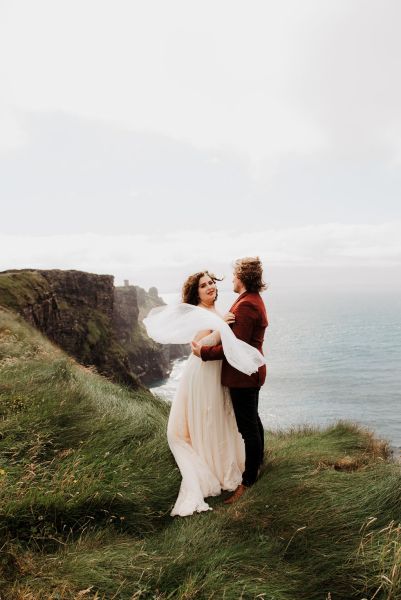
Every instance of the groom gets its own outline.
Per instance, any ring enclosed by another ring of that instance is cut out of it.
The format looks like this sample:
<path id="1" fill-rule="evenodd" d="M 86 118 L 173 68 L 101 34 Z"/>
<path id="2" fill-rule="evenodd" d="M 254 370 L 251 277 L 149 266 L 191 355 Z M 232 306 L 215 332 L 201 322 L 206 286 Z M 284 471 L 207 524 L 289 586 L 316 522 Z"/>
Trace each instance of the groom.
<path id="1" fill-rule="evenodd" d="M 223 359 L 221 380 L 223 385 L 229 388 L 238 429 L 244 440 L 245 446 L 245 470 L 242 476 L 242 482 L 225 503 L 230 504 L 237 501 L 249 487 L 254 484 L 258 476 L 258 470 L 263 462 L 264 450 L 264 430 L 258 412 L 258 403 L 259 391 L 265 380 L 266 374 L 266 365 L 261 366 L 258 371 L 249 376 L 237 370 L 228 363 L 224 356 L 222 345 L 200 347 L 198 343 L 192 342 L 192 352 L 205 361 Z M 233 290 L 240 295 L 229 310 L 234 316 L 231 326 L 236 337 L 255 347 L 263 354 L 262 348 L 265 330 L 268 324 L 266 309 L 260 294 L 266 287 L 262 279 L 262 264 L 258 257 L 254 258 L 246 258 L 235 260 L 233 278 Z"/>

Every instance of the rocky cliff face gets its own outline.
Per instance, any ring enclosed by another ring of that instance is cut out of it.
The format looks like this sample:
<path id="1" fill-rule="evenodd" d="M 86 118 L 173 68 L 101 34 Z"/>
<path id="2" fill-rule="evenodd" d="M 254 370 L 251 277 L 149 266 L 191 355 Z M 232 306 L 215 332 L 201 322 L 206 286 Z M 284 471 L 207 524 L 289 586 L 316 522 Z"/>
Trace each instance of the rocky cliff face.
<path id="1" fill-rule="evenodd" d="M 156 288 L 152 288 L 147 292 L 139 286 L 132 286 L 114 287 L 114 293 L 115 307 L 113 324 L 118 337 L 127 354 L 129 363 L 136 374 L 143 383 L 149 385 L 163 379 L 170 373 L 172 360 L 187 355 L 189 351 L 188 345 L 159 345 L 148 337 L 142 321 L 152 308 L 166 304 L 159 296 Z"/>
<path id="2" fill-rule="evenodd" d="M 158 345 L 149 339 L 140 321 L 152 306 L 163 304 L 154 288 L 150 294 L 135 286 L 114 287 L 114 278 L 110 275 L 99 275 L 72 270 L 26 270 L 7 271 L 0 273 L 0 304 L 17 311 L 27 320 L 84 365 L 94 365 L 99 372 L 119 382 L 135 387 L 163 379 L 170 371 L 171 361 L 175 354 L 184 355 L 187 351 L 186 346 L 178 348 Z"/>
<path id="3" fill-rule="evenodd" d="M 139 290 L 134 286 L 128 286 L 124 287 L 116 287 L 114 291 L 115 306 L 114 321 L 114 327 L 118 337 L 127 354 L 128 360 L 131 365 L 135 365 L 135 371 L 138 377 L 147 385 L 164 378 L 169 373 L 170 367 L 169 352 L 168 347 L 164 347 L 152 341 L 146 334 L 144 327 L 141 323 L 139 318 L 141 310 L 138 302 L 138 298 L 141 294 Z"/>

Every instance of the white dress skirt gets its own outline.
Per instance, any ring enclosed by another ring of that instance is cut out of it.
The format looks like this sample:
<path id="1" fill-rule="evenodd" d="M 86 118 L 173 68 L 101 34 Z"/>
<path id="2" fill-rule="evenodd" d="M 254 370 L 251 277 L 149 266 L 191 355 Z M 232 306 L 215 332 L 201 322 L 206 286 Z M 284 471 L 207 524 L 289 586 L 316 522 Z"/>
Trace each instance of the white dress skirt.
<path id="1" fill-rule="evenodd" d="M 210 496 L 217 496 L 224 490 L 234 490 L 241 483 L 245 459 L 244 441 L 238 431 L 228 388 L 221 385 L 222 360 L 204 361 L 191 353 L 188 360 L 173 401 L 168 423 L 168 443 L 182 475 L 180 490 L 171 515 L 187 516 L 197 512 L 212 510 L 204 499 Z M 214 333 L 202 338 L 201 344 L 214 345 Z"/>

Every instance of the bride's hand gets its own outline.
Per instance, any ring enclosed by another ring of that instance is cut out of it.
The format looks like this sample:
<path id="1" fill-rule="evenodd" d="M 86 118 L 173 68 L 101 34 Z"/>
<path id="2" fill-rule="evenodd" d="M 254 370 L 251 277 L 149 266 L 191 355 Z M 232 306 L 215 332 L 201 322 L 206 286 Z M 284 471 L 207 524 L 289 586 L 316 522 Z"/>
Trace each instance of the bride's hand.
<path id="1" fill-rule="evenodd" d="M 223 318 L 226 323 L 230 324 L 235 322 L 235 316 L 233 313 L 229 312 L 227 312 L 224 316 Z"/>
<path id="2" fill-rule="evenodd" d="M 201 358 L 201 344 L 195 341 L 192 341 L 191 343 L 191 347 L 192 353 Z"/>

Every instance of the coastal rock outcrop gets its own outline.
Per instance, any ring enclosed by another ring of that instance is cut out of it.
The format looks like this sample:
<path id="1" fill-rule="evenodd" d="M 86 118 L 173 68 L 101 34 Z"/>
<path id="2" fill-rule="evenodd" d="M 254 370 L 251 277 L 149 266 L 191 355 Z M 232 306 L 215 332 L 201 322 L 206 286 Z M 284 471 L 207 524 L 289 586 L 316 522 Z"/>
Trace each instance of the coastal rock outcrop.
<path id="1" fill-rule="evenodd" d="M 164 301 L 158 295 L 158 290 L 154 287 L 147 292 L 139 286 L 127 285 L 114 288 L 114 296 L 115 306 L 113 322 L 114 329 L 120 342 L 126 351 L 129 363 L 134 368 L 137 375 L 143 383 L 148 385 L 162 380 L 170 373 L 172 360 L 188 355 L 190 348 L 186 345 L 162 345 L 155 342 L 148 337 L 142 321 L 153 307 L 165 305 Z"/>
<path id="2" fill-rule="evenodd" d="M 167 377 L 171 369 L 171 360 L 188 352 L 187 347 L 173 347 L 158 345 L 148 338 L 141 320 L 153 306 L 164 304 L 154 287 L 148 292 L 136 286 L 115 287 L 113 275 L 100 275 L 74 270 L 46 270 L 24 269 L 0 272 L 0 304 L 17 312 L 82 364 L 95 367 L 99 372 L 116 381 L 136 388 L 143 384 L 148 385 Z"/>

